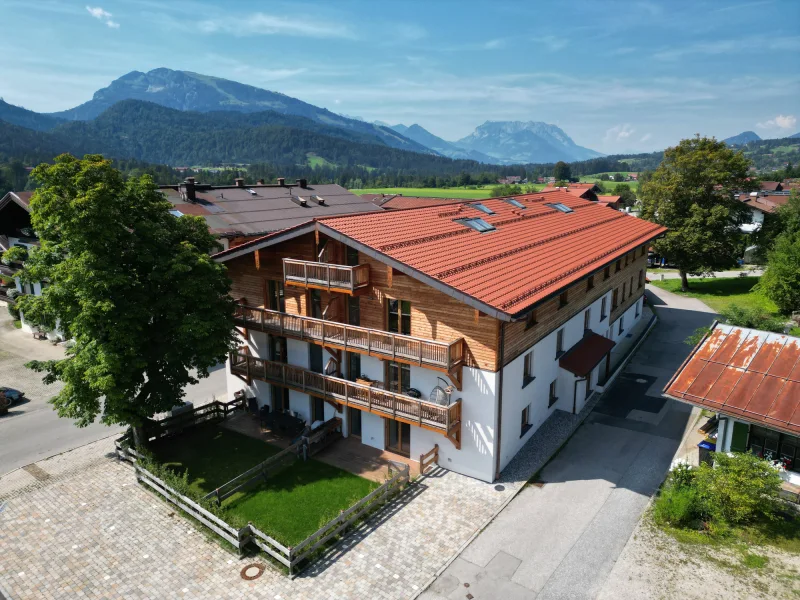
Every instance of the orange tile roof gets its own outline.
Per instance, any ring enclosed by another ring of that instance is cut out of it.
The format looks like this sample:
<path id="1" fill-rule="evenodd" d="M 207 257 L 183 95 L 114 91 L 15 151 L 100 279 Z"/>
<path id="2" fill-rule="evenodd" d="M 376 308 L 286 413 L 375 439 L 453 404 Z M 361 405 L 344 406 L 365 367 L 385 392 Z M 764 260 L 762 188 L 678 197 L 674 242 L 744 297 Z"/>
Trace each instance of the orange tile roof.
<path id="1" fill-rule="evenodd" d="M 513 197 L 527 207 L 521 210 L 504 199 L 490 199 L 453 205 L 318 219 L 323 234 L 327 228 L 379 253 L 506 315 L 517 315 L 598 269 L 666 232 L 664 227 L 622 213 L 609 211 L 606 207 L 559 190 Z M 480 233 L 454 220 L 461 218 L 479 218 L 496 227 L 494 231 Z M 545 204 L 562 203 L 575 211 L 567 214 Z M 496 213 L 488 216 L 472 205 L 481 203 Z"/>
<path id="2" fill-rule="evenodd" d="M 795 435 L 800 434 L 800 338 L 779 334 L 715 323 L 710 334 L 702 340 L 665 388 L 664 393 L 670 397 Z"/>

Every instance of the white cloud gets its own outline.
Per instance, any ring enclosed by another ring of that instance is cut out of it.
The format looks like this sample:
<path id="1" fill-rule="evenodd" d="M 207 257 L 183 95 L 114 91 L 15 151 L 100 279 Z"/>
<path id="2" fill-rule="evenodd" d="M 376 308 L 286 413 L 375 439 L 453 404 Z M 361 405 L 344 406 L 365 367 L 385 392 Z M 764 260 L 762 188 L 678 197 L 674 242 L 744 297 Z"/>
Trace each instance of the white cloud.
<path id="1" fill-rule="evenodd" d="M 92 17 L 102 21 L 110 28 L 115 29 L 119 29 L 120 26 L 118 22 L 112 20 L 112 14 L 100 7 L 93 7 L 86 5 L 86 9 Z"/>
<path id="2" fill-rule="evenodd" d="M 746 52 L 750 53 L 757 52 L 791 51 L 800 50 L 800 35 L 791 37 L 775 37 L 764 40 L 763 43 L 755 44 L 748 43 L 740 39 L 728 39 L 692 44 L 671 48 L 665 48 L 653 54 L 654 58 L 665 61 L 675 60 L 692 55 L 709 55 L 732 54 Z"/>
<path id="3" fill-rule="evenodd" d="M 428 33 L 424 28 L 415 24 L 402 23 L 394 25 L 394 32 L 393 30 L 394 37 L 407 41 L 415 41 L 427 37 Z"/>
<path id="4" fill-rule="evenodd" d="M 757 123 L 757 127 L 765 129 L 779 129 L 792 130 L 796 128 L 797 124 L 797 118 L 792 115 L 781 115 L 762 123 L 761 122 Z"/>
<path id="5" fill-rule="evenodd" d="M 640 142 L 645 142 L 651 139 L 652 137 L 651 133 L 647 133 L 641 137 Z"/>
<path id="6" fill-rule="evenodd" d="M 505 46 L 505 39 L 493 39 L 484 43 L 483 46 L 484 49 L 497 49 L 501 48 Z"/>
<path id="7" fill-rule="evenodd" d="M 625 123 L 626 124 L 617 125 L 607 130 L 605 136 L 604 141 L 608 142 L 613 141 L 624 141 L 631 137 L 636 130 L 629 124 Z"/>
<path id="8" fill-rule="evenodd" d="M 553 52 L 558 51 L 564 48 L 569 44 L 569 40 L 563 36 L 558 36 L 548 35 L 546 36 L 538 37 L 533 39 L 534 42 L 544 45 L 549 51 Z"/>
<path id="9" fill-rule="evenodd" d="M 206 33 L 228 33 L 239 36 L 260 35 L 282 35 L 319 38 L 354 38 L 352 31 L 346 26 L 328 21 L 316 21 L 303 17 L 287 17 L 272 15 L 264 13 L 256 13 L 246 16 L 230 16 L 204 20 L 196 24 L 197 30 Z"/>

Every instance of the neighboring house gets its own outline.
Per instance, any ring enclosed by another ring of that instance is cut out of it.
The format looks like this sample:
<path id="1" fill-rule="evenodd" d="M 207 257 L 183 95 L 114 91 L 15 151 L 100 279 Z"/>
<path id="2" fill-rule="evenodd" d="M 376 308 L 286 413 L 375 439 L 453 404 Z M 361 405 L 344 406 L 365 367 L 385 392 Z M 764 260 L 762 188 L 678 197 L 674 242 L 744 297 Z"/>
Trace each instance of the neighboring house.
<path id="1" fill-rule="evenodd" d="M 252 239 L 305 222 L 313 218 L 333 215 L 380 211 L 376 205 L 336 184 L 308 185 L 305 179 L 298 179 L 295 184 L 286 183 L 284 178 L 279 178 L 277 184 L 266 184 L 261 180 L 255 184 L 246 184 L 244 179 L 238 178 L 232 186 L 214 186 L 197 183 L 193 177 L 189 177 L 182 183 L 170 186 L 160 186 L 161 190 L 173 205 L 176 217 L 187 214 L 203 216 L 212 232 L 219 238 L 223 248 L 231 247 Z"/>
<path id="2" fill-rule="evenodd" d="M 695 348 L 689 357 L 665 387 L 664 394 L 668 397 L 716 412 L 719 418 L 716 442 L 716 452 L 751 451 L 760 456 L 781 462 L 786 467 L 785 480 L 800 486 L 800 338 L 786 335 L 715 323 L 710 332 Z"/>
<path id="3" fill-rule="evenodd" d="M 555 190 L 563 190 L 580 198 L 591 201 L 596 202 L 598 201 L 598 195 L 603 192 L 598 185 L 594 183 L 571 183 L 565 188 L 553 187 L 549 185 L 542 190 L 543 192 L 547 192 Z"/>
<path id="4" fill-rule="evenodd" d="M 610 350 L 641 319 L 648 243 L 666 231 L 663 227 L 618 213 L 561 190 L 550 192 L 364 215 L 320 218 L 218 253 L 215 259 L 226 264 L 239 307 L 236 316 L 242 347 L 228 358 L 228 394 L 243 391 L 273 411 L 293 411 L 309 423 L 341 417 L 344 436 L 356 437 L 365 445 L 415 458 L 439 445 L 439 465 L 488 482 L 493 480 L 555 409 L 576 414 L 608 375 Z"/>
<path id="5" fill-rule="evenodd" d="M 498 179 L 497 182 L 502 185 L 513 185 L 521 183 L 523 179 L 522 176 L 515 176 L 507 176 L 503 178 Z"/>
<path id="6" fill-rule="evenodd" d="M 780 206 L 787 204 L 789 200 L 789 196 L 783 196 L 771 195 L 767 196 L 757 192 L 753 192 L 748 194 L 738 194 L 739 201 L 747 205 L 751 210 L 751 219 L 749 223 L 745 223 L 740 226 L 741 231 L 747 233 L 751 233 L 760 229 L 767 215 L 774 214 Z"/>
<path id="7" fill-rule="evenodd" d="M 761 181 L 760 184 L 760 190 L 767 192 L 779 192 L 784 190 L 782 182 L 770 181 Z"/>
<path id="8" fill-rule="evenodd" d="M 598 196 L 598 204 L 611 208 L 615 210 L 619 210 L 622 208 L 622 204 L 620 201 L 620 196 Z"/>
<path id="9" fill-rule="evenodd" d="M 33 192 L 15 192 L 11 191 L 0 199 L 0 254 L 15 246 L 22 247 L 30 250 L 39 246 L 39 240 L 32 228 L 31 224 L 29 202 Z M 22 268 L 22 264 L 0 264 L 0 274 L 9 277 L 14 277 L 15 287 L 19 294 L 32 294 L 39 296 L 42 292 L 42 284 L 38 282 L 31 284 L 22 282 L 15 274 Z M 20 319 L 23 330 L 32 333 L 34 328 L 25 320 L 24 314 L 20 310 Z M 5 292 L 0 291 L 0 299 L 7 301 L 12 301 Z M 60 332 L 52 332 L 51 337 L 56 338 L 60 337 Z"/>
<path id="10" fill-rule="evenodd" d="M 629 173 L 628 175 L 628 179 L 634 181 L 638 181 L 638 173 Z"/>

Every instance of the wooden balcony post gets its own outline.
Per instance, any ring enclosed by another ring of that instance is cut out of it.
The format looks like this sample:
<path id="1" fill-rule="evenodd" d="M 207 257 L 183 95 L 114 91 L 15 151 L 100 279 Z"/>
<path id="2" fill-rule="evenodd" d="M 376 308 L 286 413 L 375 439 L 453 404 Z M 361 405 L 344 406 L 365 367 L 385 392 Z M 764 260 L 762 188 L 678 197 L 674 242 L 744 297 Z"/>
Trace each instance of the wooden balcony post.
<path id="1" fill-rule="evenodd" d="M 307 264 L 305 263 L 303 263 L 303 270 L 304 282 L 307 286 L 308 283 Z"/>
<path id="2" fill-rule="evenodd" d="M 284 313 L 279 313 L 279 326 L 281 334 L 281 336 L 283 336 L 285 325 L 284 323 L 285 315 Z"/>
<path id="3" fill-rule="evenodd" d="M 396 338 L 393 334 L 391 337 L 392 359 L 396 358 Z"/>
<path id="4" fill-rule="evenodd" d="M 263 332 L 265 329 L 265 310 L 261 309 L 260 311 L 259 309 L 261 328 Z"/>
<path id="5" fill-rule="evenodd" d="M 372 349 L 371 338 L 371 330 L 368 330 L 368 348 L 367 346 L 368 353 L 371 353 Z"/>
<path id="6" fill-rule="evenodd" d="M 305 319 L 300 318 L 300 337 L 302 341 L 304 339 L 305 331 Z"/>
<path id="7" fill-rule="evenodd" d="M 419 349 L 419 365 L 421 366 L 423 362 L 423 342 L 419 341 L 418 343 Z"/>
<path id="8" fill-rule="evenodd" d="M 326 266 L 326 274 L 327 286 L 329 292 L 330 290 L 331 283 L 330 274 L 330 266 Z"/>

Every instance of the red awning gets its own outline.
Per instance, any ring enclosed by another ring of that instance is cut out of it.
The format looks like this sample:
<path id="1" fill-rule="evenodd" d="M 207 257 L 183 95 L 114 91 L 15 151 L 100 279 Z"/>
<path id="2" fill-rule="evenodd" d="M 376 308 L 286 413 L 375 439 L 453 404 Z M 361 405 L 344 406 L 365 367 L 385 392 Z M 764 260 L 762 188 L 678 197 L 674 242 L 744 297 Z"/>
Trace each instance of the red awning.
<path id="1" fill-rule="evenodd" d="M 559 363 L 560 367 L 580 377 L 586 377 L 592 370 L 606 355 L 615 346 L 615 342 L 603 336 L 594 333 L 590 333 L 577 343 L 560 358 Z"/>

